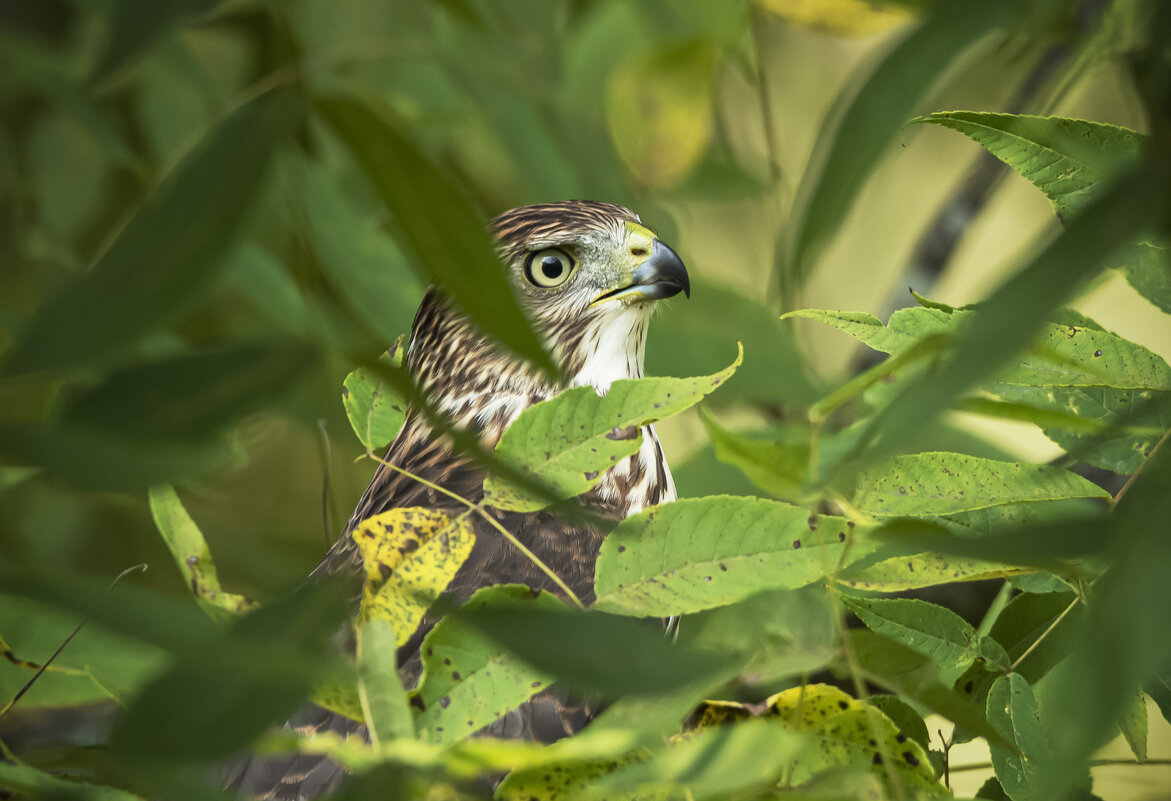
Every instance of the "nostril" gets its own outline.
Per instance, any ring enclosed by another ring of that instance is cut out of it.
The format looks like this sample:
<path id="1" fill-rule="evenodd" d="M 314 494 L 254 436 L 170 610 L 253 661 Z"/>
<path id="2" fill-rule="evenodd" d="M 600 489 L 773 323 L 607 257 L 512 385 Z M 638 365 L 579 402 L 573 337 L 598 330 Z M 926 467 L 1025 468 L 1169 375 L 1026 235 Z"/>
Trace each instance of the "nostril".
<path id="1" fill-rule="evenodd" d="M 630 251 L 631 254 L 637 257 L 646 256 L 648 253 L 647 249 L 642 247 L 632 247 Z"/>

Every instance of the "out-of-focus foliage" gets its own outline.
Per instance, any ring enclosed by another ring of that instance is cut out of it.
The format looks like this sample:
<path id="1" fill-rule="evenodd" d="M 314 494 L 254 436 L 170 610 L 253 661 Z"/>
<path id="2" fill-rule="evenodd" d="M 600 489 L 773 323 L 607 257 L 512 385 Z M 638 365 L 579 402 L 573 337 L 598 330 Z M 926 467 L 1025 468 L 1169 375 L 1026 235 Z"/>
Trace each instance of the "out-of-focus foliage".
<path id="1" fill-rule="evenodd" d="M 1121 731 L 1137 778 L 1161 770 L 1171 698 L 1169 543 L 1171 378 L 1166 345 L 1087 309 L 1087 294 L 1121 273 L 1128 311 L 1168 328 L 1171 208 L 1171 6 L 1152 0 L 948 3 L 458 0 L 419 2 L 45 0 L 0 8 L 0 772 L 0 790 L 25 798 L 220 798 L 209 768 L 242 749 L 328 755 L 354 773 L 343 795 L 482 797 L 499 777 L 499 798 L 904 798 L 953 793 L 1023 799 L 1104 796 L 1094 751 Z M 485 499 L 454 518 L 423 509 L 393 510 L 358 527 L 366 588 L 300 582 L 335 535 L 373 466 L 351 460 L 384 448 L 418 398 L 396 347 L 428 282 L 439 282 L 482 328 L 520 356 L 549 367 L 492 257 L 482 222 L 506 207 L 576 196 L 626 203 L 685 256 L 696 299 L 670 303 L 652 324 L 647 360 L 651 378 L 616 385 L 605 398 L 569 392 L 524 414 L 489 455 Z M 657 420 L 684 499 L 628 518 L 608 535 L 597 564 L 595 609 L 581 610 L 513 585 L 482 590 L 425 637 L 418 686 L 402 686 L 394 657 L 472 547 L 471 517 L 500 509 L 538 509 L 588 488 L 608 462 L 640 442 L 605 433 Z M 607 702 L 584 732 L 547 747 L 470 736 L 551 685 Z M 1012 252 L 997 237 L 1035 233 L 1022 218 L 986 233 L 998 210 L 950 165 L 987 149 L 1010 189 L 1040 202 L 1041 237 Z M 275 729 L 308 699 L 366 723 L 369 740 L 303 739 Z M 965 253 L 932 246 L 967 227 L 981 266 L 1010 265 L 979 292 L 948 290 Z M 956 423 L 1009 419 L 1050 449 L 1048 457 L 1006 448 Z M 951 744 L 979 739 L 991 749 L 984 777 L 969 786 Z M 824 358 L 856 340 L 884 357 Z M 890 287 L 911 281 L 921 293 L 890 305 Z M 673 641 L 652 619 L 686 614 Z"/>

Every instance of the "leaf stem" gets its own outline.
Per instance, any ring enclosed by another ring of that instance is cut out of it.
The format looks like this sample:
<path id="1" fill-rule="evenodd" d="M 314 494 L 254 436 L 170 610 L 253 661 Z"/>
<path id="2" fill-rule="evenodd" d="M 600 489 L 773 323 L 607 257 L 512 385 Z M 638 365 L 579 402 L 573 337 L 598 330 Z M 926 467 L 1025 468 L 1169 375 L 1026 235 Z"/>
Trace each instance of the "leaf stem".
<path id="1" fill-rule="evenodd" d="M 1089 767 L 1112 766 L 1130 766 L 1134 767 L 1150 765 L 1163 766 L 1171 765 L 1171 759 L 1148 759 L 1141 762 L 1133 759 L 1097 759 L 1089 761 Z M 994 770 L 994 765 L 990 762 L 976 763 L 964 765 L 950 766 L 950 772 L 967 772 L 981 770 Z"/>
<path id="2" fill-rule="evenodd" d="M 584 609 L 584 605 L 575 593 L 560 577 L 480 504 L 474 502 L 450 490 L 396 465 L 376 455 L 368 450 L 365 456 L 421 484 L 434 491 L 445 495 L 467 506 L 471 511 L 476 512 L 548 577 L 577 608 Z"/>
<path id="3" fill-rule="evenodd" d="M 1113 510 L 1128 491 L 1142 471 L 1151 460 L 1159 449 L 1167 440 L 1171 434 L 1171 429 L 1168 429 L 1152 449 L 1139 466 L 1109 503 L 1109 508 Z"/>
<path id="4" fill-rule="evenodd" d="M 1024 659 L 1034 651 L 1074 608 L 1081 600 L 1080 596 L 1074 598 L 1070 603 L 1051 623 L 1025 651 L 1012 664 L 1005 672 L 1006 675 L 1014 672 Z"/>

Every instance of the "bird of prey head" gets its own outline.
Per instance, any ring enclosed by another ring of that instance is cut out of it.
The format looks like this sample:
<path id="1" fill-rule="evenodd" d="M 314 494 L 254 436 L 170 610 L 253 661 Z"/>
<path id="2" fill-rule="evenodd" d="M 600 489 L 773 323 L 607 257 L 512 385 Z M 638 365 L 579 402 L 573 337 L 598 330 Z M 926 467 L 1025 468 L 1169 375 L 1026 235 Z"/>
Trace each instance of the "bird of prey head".
<path id="1" fill-rule="evenodd" d="M 591 201 L 570 201 L 521 207 L 499 215 L 490 224 L 502 260 L 524 309 L 566 376 L 568 386 L 592 385 L 602 392 L 616 379 L 641 377 L 647 326 L 656 301 L 690 291 L 687 271 L 677 254 L 639 221 L 638 215 L 619 205 Z M 526 365 L 488 342 L 434 290 L 425 299 L 414 324 L 408 362 L 417 380 L 440 410 L 462 423 L 485 430 L 490 440 L 520 410 L 505 397 L 524 397 L 526 406 L 559 390 Z M 484 403 L 485 393 L 500 393 L 498 404 Z M 465 419 L 474 404 L 476 419 Z"/>

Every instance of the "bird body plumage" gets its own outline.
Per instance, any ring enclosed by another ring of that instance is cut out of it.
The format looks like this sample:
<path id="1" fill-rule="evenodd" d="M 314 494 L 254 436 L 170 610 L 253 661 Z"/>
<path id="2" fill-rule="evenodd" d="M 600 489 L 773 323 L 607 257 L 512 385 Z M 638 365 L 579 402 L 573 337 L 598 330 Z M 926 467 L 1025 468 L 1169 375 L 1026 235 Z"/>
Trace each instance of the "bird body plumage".
<path id="1" fill-rule="evenodd" d="M 566 378 L 558 382 L 503 350 L 484 335 L 434 287 L 427 292 L 415 316 L 405 366 L 434 409 L 459 429 L 474 432 L 486 449 L 494 446 L 510 423 L 526 409 L 568 387 L 592 386 L 603 395 L 614 380 L 642 377 L 645 339 L 655 300 L 689 289 L 681 261 L 627 209 L 610 203 L 573 201 L 521 207 L 498 216 L 491 224 L 499 252 L 523 306 Z M 568 520 L 548 511 L 521 513 L 488 510 L 586 603 L 593 600 L 593 571 L 604 530 L 595 524 Z M 595 516 L 616 521 L 677 495 L 653 425 L 647 425 L 640 451 L 612 466 L 578 502 Z M 422 413 L 412 409 L 383 460 L 475 503 L 483 498 L 484 471 L 433 430 Z M 459 513 L 465 505 L 384 464 L 379 466 L 342 534 L 314 574 L 359 572 L 361 563 L 349 533 L 364 519 L 389 509 L 419 506 Z M 482 519 L 475 520 L 477 542 L 444 594 L 460 603 L 481 587 L 499 583 L 521 583 L 565 597 L 547 575 Z M 238 773 L 229 784 L 247 793 L 282 801 L 309 798 L 334 788 L 343 774 L 329 762 L 299 757 L 284 763 L 254 762 Z M 495 736 L 552 741 L 580 729 L 592 715 L 588 706 L 568 703 L 563 693 L 540 694 L 484 731 Z M 361 725 L 313 707 L 289 723 L 294 729 L 358 731 Z M 399 651 L 400 672 L 408 688 L 418 680 L 418 646 L 435 619 L 427 619 Z M 533 269 L 545 269 L 546 275 L 526 278 Z M 634 437 L 639 432 L 632 428 L 615 435 Z"/>

